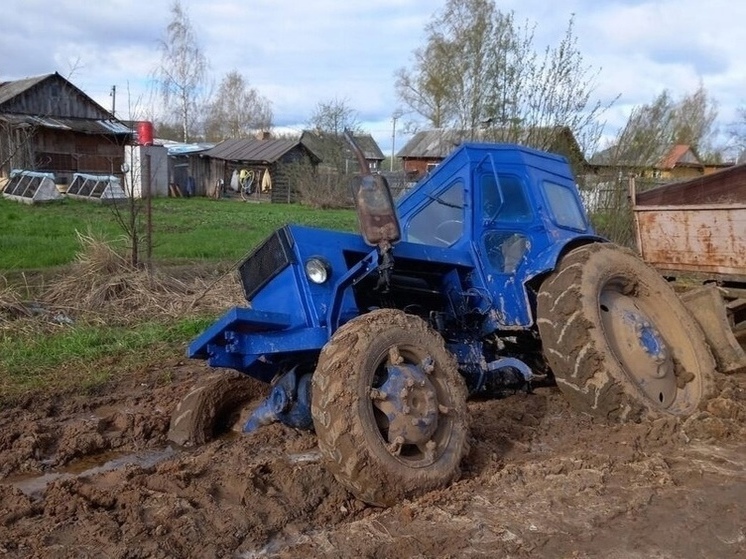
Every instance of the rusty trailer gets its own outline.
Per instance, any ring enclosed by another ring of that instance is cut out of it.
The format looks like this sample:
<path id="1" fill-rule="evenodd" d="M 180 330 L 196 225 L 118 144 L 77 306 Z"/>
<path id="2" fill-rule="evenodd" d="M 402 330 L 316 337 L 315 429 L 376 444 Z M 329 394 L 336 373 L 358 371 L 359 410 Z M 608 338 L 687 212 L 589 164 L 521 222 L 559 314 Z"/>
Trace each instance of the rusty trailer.
<path id="1" fill-rule="evenodd" d="M 634 179 L 630 179 L 630 194 L 633 205 L 635 231 L 638 249 L 643 259 L 666 276 L 689 276 L 710 284 L 681 294 L 682 299 L 700 323 L 721 371 L 730 373 L 746 370 L 746 355 L 742 341 L 746 332 L 746 165 L 741 165 L 685 182 L 669 184 L 646 192 L 636 193 Z"/>
<path id="2" fill-rule="evenodd" d="M 635 205 L 634 210 L 637 244 L 642 258 L 665 274 L 688 272 L 730 282 L 746 282 L 746 203 L 726 204 L 646 206 Z"/>

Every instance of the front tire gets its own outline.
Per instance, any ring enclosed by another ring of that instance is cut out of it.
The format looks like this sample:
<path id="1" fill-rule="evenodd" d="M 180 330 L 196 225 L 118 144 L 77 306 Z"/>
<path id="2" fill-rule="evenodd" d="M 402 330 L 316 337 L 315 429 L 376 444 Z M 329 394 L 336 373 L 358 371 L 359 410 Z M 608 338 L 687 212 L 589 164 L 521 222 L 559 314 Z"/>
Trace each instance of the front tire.
<path id="1" fill-rule="evenodd" d="M 207 375 L 200 379 L 177 405 L 172 414 L 168 435 L 168 439 L 178 445 L 188 447 L 201 445 L 213 439 L 222 431 L 227 431 L 243 405 L 256 395 L 257 383 L 244 374 L 230 371 Z"/>
<path id="2" fill-rule="evenodd" d="M 356 318 L 341 327 L 322 350 L 312 383 L 312 413 L 319 446 L 326 459 L 327 466 L 336 479 L 358 498 L 373 505 L 388 506 L 407 498 L 448 484 L 460 475 L 459 465 L 468 450 L 467 434 L 466 385 L 458 372 L 455 359 L 445 348 L 442 337 L 419 318 L 397 310 L 381 309 Z"/>
<path id="3" fill-rule="evenodd" d="M 630 251 L 611 244 L 591 244 L 573 250 L 563 257 L 556 271 L 545 280 L 540 289 L 537 302 L 537 323 L 547 361 L 562 392 L 576 408 L 609 419 L 626 421 L 661 415 L 688 416 L 695 412 L 714 390 L 714 361 L 699 327 L 680 299 L 662 277 Z"/>

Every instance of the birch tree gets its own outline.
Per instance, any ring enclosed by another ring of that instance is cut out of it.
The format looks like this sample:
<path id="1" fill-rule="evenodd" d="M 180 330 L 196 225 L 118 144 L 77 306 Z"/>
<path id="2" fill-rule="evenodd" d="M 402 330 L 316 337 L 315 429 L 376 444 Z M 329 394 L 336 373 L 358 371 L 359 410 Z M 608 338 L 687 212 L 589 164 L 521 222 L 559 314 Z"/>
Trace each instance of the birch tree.
<path id="1" fill-rule="evenodd" d="M 174 103 L 177 119 L 181 126 L 182 140 L 187 143 L 194 128 L 200 99 L 204 95 L 207 81 L 208 60 L 200 48 L 195 31 L 187 14 L 180 2 L 176 0 L 171 7 L 171 20 L 166 29 L 166 38 L 160 41 L 161 61 L 156 73 L 156 78 L 159 84 L 162 101 L 166 107 Z"/>
<path id="2" fill-rule="evenodd" d="M 500 12 L 493 0 L 449 0 L 425 28 L 426 44 L 415 50 L 411 67 L 396 71 L 396 92 L 404 107 L 425 121 L 429 126 L 461 130 L 467 138 L 481 138 L 505 141 L 516 141 L 539 148 L 547 148 L 554 143 L 553 131 L 568 127 L 586 151 L 593 149 L 601 134 L 599 118 L 608 106 L 592 99 L 598 72 L 586 65 L 577 44 L 571 18 L 563 37 L 557 45 L 538 50 L 534 46 L 534 27 L 528 21 L 519 26 L 512 12 Z"/>
<path id="3" fill-rule="evenodd" d="M 272 125 L 272 111 L 270 101 L 259 93 L 255 88 L 250 87 L 248 83 L 238 71 L 234 70 L 225 75 L 219 86 L 214 99 L 208 108 L 205 125 L 205 133 L 207 141 L 219 141 L 229 138 L 246 138 L 258 131 L 268 131 Z"/>

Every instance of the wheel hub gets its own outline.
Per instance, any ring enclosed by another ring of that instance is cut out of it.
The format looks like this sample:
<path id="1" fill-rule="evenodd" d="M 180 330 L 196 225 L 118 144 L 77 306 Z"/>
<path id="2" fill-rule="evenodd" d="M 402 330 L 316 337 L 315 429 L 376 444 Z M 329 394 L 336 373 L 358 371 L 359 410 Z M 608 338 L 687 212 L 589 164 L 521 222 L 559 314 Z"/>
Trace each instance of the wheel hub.
<path id="1" fill-rule="evenodd" d="M 607 291 L 601 294 L 600 303 L 602 322 L 608 342 L 628 376 L 642 391 L 649 398 L 662 408 L 667 408 L 674 402 L 677 392 L 677 381 L 670 352 L 663 338 L 650 318 L 637 305 L 634 299 L 616 291 Z"/>
<path id="2" fill-rule="evenodd" d="M 406 444 L 421 445 L 429 441 L 437 429 L 439 411 L 436 390 L 427 376 L 426 365 L 400 364 L 386 364 L 387 380 L 372 393 L 373 403 L 388 419 L 388 442 L 392 444 Z"/>

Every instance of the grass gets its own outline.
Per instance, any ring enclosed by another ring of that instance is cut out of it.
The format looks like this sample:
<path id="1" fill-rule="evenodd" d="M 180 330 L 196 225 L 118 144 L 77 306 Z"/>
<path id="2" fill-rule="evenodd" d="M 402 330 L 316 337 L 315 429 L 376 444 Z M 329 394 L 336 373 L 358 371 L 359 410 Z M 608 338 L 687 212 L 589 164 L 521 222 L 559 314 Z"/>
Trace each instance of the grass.
<path id="1" fill-rule="evenodd" d="M 215 316 L 140 319 L 135 313 L 123 326 L 78 321 L 72 326 L 56 326 L 28 319 L 7 322 L 0 313 L 0 407 L 10 405 L 25 394 L 86 393 L 160 360 L 183 355 L 185 344 L 215 320 Z M 167 264 L 192 264 L 197 262 L 234 263 L 274 230 L 288 222 L 341 230 L 356 230 L 357 220 L 353 210 L 318 210 L 298 205 L 246 203 L 228 199 L 218 201 L 201 198 L 153 199 L 153 260 Z M 0 197 L 0 287 L 9 287 L 3 278 L 25 277 L 26 270 L 52 276 L 64 272 L 57 281 L 76 279 L 74 262 L 82 247 L 78 232 L 108 241 L 120 250 L 127 246 L 113 207 L 71 199 L 52 204 L 24 205 Z M 72 308 L 82 301 L 71 301 Z"/>
<path id="2" fill-rule="evenodd" d="M 203 198 L 162 198 L 153 200 L 152 212 L 153 232 L 153 257 L 155 261 L 172 262 L 194 261 L 199 259 L 236 261 L 275 229 L 287 223 L 296 223 L 340 230 L 355 230 L 357 226 L 356 214 L 351 210 L 319 210 L 294 204 L 262 204 L 238 202 L 232 199 L 214 200 Z M 73 261 L 79 248 L 76 231 L 93 234 L 125 246 L 124 231 L 117 222 L 116 211 L 113 207 L 77 200 L 67 199 L 59 203 L 27 205 L 0 198 L 0 275 L 5 271 L 34 270 L 64 265 Z M 142 230 L 145 223 L 143 210 L 142 215 Z"/>
<path id="3" fill-rule="evenodd" d="M 61 328 L 57 331 L 40 336 L 38 331 L 5 332 L 0 339 L 0 406 L 11 402 L 20 396 L 31 391 L 79 392 L 95 388 L 111 380 L 113 375 L 124 367 L 137 366 L 140 361 L 156 358 L 163 353 L 183 353 L 183 345 L 213 322 L 213 317 L 189 317 L 166 325 L 156 322 L 148 322 L 125 327 L 116 327 L 84 325 Z"/>

